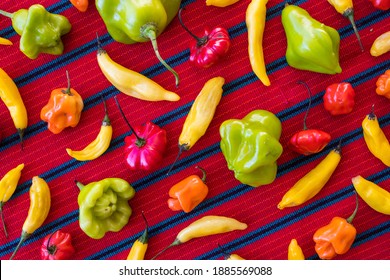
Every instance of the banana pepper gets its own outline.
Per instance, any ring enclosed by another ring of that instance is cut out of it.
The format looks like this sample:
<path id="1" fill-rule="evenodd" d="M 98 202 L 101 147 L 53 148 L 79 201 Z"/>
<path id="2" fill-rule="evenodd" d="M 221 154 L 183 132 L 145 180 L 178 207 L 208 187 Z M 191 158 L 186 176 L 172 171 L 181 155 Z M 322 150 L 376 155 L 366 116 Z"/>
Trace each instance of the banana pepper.
<path id="1" fill-rule="evenodd" d="M 80 228 L 90 237 L 96 239 L 100 239 L 104 237 L 105 233 L 109 231 L 116 232 L 120 231 L 127 223 L 132 213 L 132 210 L 128 203 L 129 200 L 135 196 L 135 189 L 125 180 L 118 178 L 107 178 L 97 182 L 92 182 L 85 186 L 78 182 L 77 185 L 81 190 L 78 196 L 79 212 L 79 220 Z"/>
<path id="2" fill-rule="evenodd" d="M 237 119 L 233 119 L 227 120 L 221 124 L 220 129 L 221 140 L 220 145 L 223 154 L 230 170 L 234 171 L 236 179 L 242 183 L 255 187 L 272 183 L 275 180 L 277 171 L 277 160 L 283 152 L 283 148 L 279 141 L 282 129 L 280 120 L 271 112 L 264 110 L 254 110 L 241 120 Z"/>

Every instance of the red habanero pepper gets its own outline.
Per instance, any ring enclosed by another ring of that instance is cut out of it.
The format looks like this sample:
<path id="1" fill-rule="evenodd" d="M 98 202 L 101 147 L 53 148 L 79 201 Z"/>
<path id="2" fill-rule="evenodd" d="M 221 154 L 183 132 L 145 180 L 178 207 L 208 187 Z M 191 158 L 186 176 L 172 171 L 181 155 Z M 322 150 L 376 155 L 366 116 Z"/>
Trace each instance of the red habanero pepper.
<path id="1" fill-rule="evenodd" d="M 315 129 L 308 129 L 306 125 L 306 121 L 311 105 L 311 92 L 309 88 L 306 83 L 302 82 L 297 82 L 303 84 L 307 88 L 309 95 L 309 104 L 304 117 L 304 122 L 303 120 L 304 125 L 303 130 L 296 133 L 292 136 L 290 140 L 287 144 L 290 149 L 296 152 L 304 155 L 308 155 L 312 154 L 317 153 L 324 149 L 326 145 L 330 142 L 331 136 L 327 133 L 321 130 Z"/>
<path id="2" fill-rule="evenodd" d="M 45 237 L 44 241 L 41 247 L 41 260 L 67 260 L 71 258 L 75 252 L 71 239 L 71 235 L 58 230 Z"/>
<path id="3" fill-rule="evenodd" d="M 388 70 L 386 70 L 385 73 L 380 76 L 379 77 L 376 83 L 377 88 L 376 89 L 376 93 L 379 95 L 381 95 L 389 99 L 390 99 L 390 69 Z"/>
<path id="4" fill-rule="evenodd" d="M 190 51 L 190 61 L 196 65 L 200 67 L 207 68 L 215 63 L 228 52 L 231 43 L 229 34 L 227 30 L 221 27 L 214 28 L 211 32 L 206 28 L 205 28 L 203 37 L 199 37 L 193 34 L 184 24 L 181 17 L 181 8 L 178 14 L 178 16 L 180 23 L 185 30 L 196 40 L 191 44 Z"/>
<path id="5" fill-rule="evenodd" d="M 167 143 L 166 131 L 158 126 L 150 122 L 145 123 L 144 125 L 133 128 L 126 118 L 118 102 L 116 97 L 114 97 L 121 114 L 132 132 L 133 133 L 125 138 L 125 155 L 126 162 L 130 170 L 146 170 L 148 171 L 155 170 L 161 163 L 166 149 Z"/>
<path id="6" fill-rule="evenodd" d="M 191 211 L 204 200 L 208 193 L 208 188 L 205 183 L 206 175 L 206 171 L 199 167 L 195 167 L 202 171 L 203 175 L 202 179 L 196 175 L 192 175 L 188 177 L 171 187 L 169 191 L 169 195 L 170 197 L 167 202 L 170 209 L 174 211 L 178 211 L 182 210 L 187 213 Z"/>
<path id="7" fill-rule="evenodd" d="M 326 91 L 323 97 L 324 105 L 325 109 L 330 112 L 331 115 L 338 115 L 347 114 L 352 111 L 355 104 L 355 92 L 351 84 L 346 82 L 341 83 L 336 83 L 331 85 L 327 87 Z"/>
<path id="8" fill-rule="evenodd" d="M 320 258 L 328 260 L 332 259 L 338 255 L 344 254 L 348 252 L 354 241 L 356 237 L 356 228 L 352 224 L 353 219 L 356 215 L 358 208 L 358 198 L 355 192 L 356 198 L 356 204 L 355 209 L 353 213 L 350 217 L 346 219 L 339 217 L 334 217 L 329 224 L 317 230 L 314 234 L 313 239 L 316 244 L 315 246 L 315 250 Z"/>
<path id="9" fill-rule="evenodd" d="M 376 8 L 382 10 L 386 10 L 390 9 L 390 0 L 369 0 L 373 5 Z"/>

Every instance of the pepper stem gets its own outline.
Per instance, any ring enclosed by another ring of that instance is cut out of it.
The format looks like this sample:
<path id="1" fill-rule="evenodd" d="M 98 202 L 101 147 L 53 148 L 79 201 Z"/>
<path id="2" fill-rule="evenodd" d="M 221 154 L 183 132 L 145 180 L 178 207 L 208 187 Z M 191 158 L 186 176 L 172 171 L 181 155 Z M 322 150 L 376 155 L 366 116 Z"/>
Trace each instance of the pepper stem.
<path id="1" fill-rule="evenodd" d="M 145 223 L 145 229 L 142 235 L 140 236 L 139 241 L 143 244 L 147 244 L 148 242 L 148 227 L 149 229 L 148 223 L 145 216 L 144 217 L 144 212 L 142 211 L 141 213 Z"/>
<path id="2" fill-rule="evenodd" d="M 146 142 L 144 138 L 139 137 L 135 130 L 131 125 L 125 116 L 125 115 L 115 95 L 114 97 L 115 101 L 118 108 L 120 112 L 126 123 L 130 129 L 131 131 L 135 136 L 137 140 L 136 139 L 136 143 L 137 147 L 141 147 L 145 145 Z"/>
<path id="3" fill-rule="evenodd" d="M 81 192 L 82 189 L 85 185 L 80 182 L 76 180 L 74 181 L 77 186 Z"/>
<path id="4" fill-rule="evenodd" d="M 202 171 L 203 175 L 202 179 L 201 179 L 204 184 L 206 180 L 206 171 L 202 168 L 198 166 L 196 166 L 196 168 Z"/>
<path id="5" fill-rule="evenodd" d="M 217 243 L 219 249 L 224 257 L 225 260 L 229 259 L 230 255 L 230 254 L 225 251 L 220 245 L 221 244 Z"/>
<path id="6" fill-rule="evenodd" d="M 309 96 L 309 103 L 304 117 L 303 124 L 303 130 L 307 130 L 306 120 L 310 109 L 311 107 L 311 103 L 312 95 L 311 91 L 309 87 L 306 83 L 302 81 L 299 81 L 296 83 L 304 85 L 306 88 L 308 92 Z"/>
<path id="7" fill-rule="evenodd" d="M 29 234 L 24 231 L 22 231 L 21 237 L 19 243 L 18 242 L 17 246 L 14 251 L 9 260 L 12 260 L 15 255 L 19 249 L 20 247 L 27 238 L 29 238 L 31 234 Z"/>
<path id="8" fill-rule="evenodd" d="M 182 20 L 181 13 L 181 11 L 185 8 L 181 8 L 178 13 L 178 18 L 180 23 L 184 30 L 185 29 L 197 42 L 197 46 L 201 46 L 205 44 L 206 44 L 208 38 L 206 37 L 204 37 L 200 38 L 191 32 L 186 26 Z"/>
<path id="9" fill-rule="evenodd" d="M 175 76 L 175 79 L 176 87 L 178 87 L 180 80 L 178 75 L 176 71 L 171 68 L 164 60 L 161 56 L 158 49 L 158 46 L 156 38 L 156 27 L 153 25 L 147 25 L 144 29 L 143 27 L 142 33 L 145 37 L 150 39 L 153 46 L 154 51 L 156 55 L 159 60 L 165 67 L 168 70 Z"/>
<path id="10" fill-rule="evenodd" d="M 103 99 L 103 95 L 100 95 L 104 106 L 105 115 L 103 119 L 102 124 L 104 126 L 110 126 L 111 124 L 111 122 L 108 116 L 108 112 L 106 103 L 104 97 Z"/>
<path id="11" fill-rule="evenodd" d="M 351 216 L 346 219 L 348 223 L 352 224 L 352 222 L 356 215 L 357 214 L 359 202 L 358 201 L 358 196 L 356 192 L 353 193 L 355 193 L 356 203 L 355 209 Z"/>
<path id="12" fill-rule="evenodd" d="M 2 15 L 12 19 L 14 14 L 12 13 L 7 12 L 2 10 L 0 10 L 0 15 Z"/>
<path id="13" fill-rule="evenodd" d="M 62 89 L 62 93 L 66 94 L 71 95 L 71 90 L 70 92 L 71 87 L 70 78 L 68 70 L 66 70 L 67 84 L 67 89 L 63 90 Z"/>
<path id="14" fill-rule="evenodd" d="M 25 130 L 26 129 L 22 129 L 18 128 L 17 131 L 20 139 L 21 149 L 22 150 L 24 149 L 24 145 L 23 138 Z"/>
<path id="15" fill-rule="evenodd" d="M 354 12 L 353 8 L 348 8 L 343 14 L 343 16 L 347 17 L 349 20 L 353 28 L 355 34 L 357 38 L 362 52 L 364 52 L 364 48 L 362 44 L 361 39 L 356 26 L 354 19 Z"/>
<path id="16" fill-rule="evenodd" d="M 50 242 L 53 236 L 56 232 L 55 230 L 49 237 L 47 243 L 46 247 L 48 252 L 49 252 L 49 254 L 53 255 L 55 254 L 57 250 L 57 246 L 55 245 L 49 246 L 50 244 Z"/>
<path id="17" fill-rule="evenodd" d="M 375 120 L 376 116 L 374 112 L 374 105 L 373 103 L 371 110 L 371 111 L 368 116 L 368 119 L 371 120 Z"/>
<path id="18" fill-rule="evenodd" d="M 0 214 L 1 218 L 4 231 L 6 238 L 8 238 L 8 233 L 7 231 L 5 222 L 2 208 L 4 204 L 4 202 L 0 202 Z"/>
<path id="19" fill-rule="evenodd" d="M 188 150 L 188 145 L 184 144 L 183 145 L 179 145 L 179 151 L 173 163 L 169 169 L 166 175 L 169 175 L 170 171 L 172 170 L 175 164 L 181 155 L 183 151 Z"/>
<path id="20" fill-rule="evenodd" d="M 168 249 L 174 246 L 182 244 L 181 243 L 178 239 L 174 239 L 176 240 L 170 244 L 170 245 L 166 247 L 155 255 L 155 256 L 150 259 L 153 260 L 155 259 L 164 252 Z"/>

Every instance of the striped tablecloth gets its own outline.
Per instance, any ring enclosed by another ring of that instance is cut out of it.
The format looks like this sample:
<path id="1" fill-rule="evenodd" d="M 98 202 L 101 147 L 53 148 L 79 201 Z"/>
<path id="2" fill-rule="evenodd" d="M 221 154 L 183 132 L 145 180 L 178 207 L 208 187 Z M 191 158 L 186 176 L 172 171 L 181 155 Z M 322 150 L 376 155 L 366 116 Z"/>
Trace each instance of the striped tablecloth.
<path id="1" fill-rule="evenodd" d="M 202 34 L 204 27 L 222 26 L 228 30 L 233 43 L 225 59 L 207 69 L 196 68 L 189 61 L 189 46 L 192 39 L 181 27 L 176 17 L 158 40 L 160 53 L 181 76 L 181 85 L 175 89 L 174 78 L 157 60 L 150 43 L 127 45 L 115 42 L 110 36 L 92 1 L 84 14 L 76 10 L 68 0 L 16 1 L 1 1 L 0 9 L 13 12 L 39 2 L 51 12 L 65 15 L 72 24 L 72 31 L 63 37 L 65 49 L 61 56 L 43 55 L 32 61 L 19 51 L 19 37 L 12 28 L 10 19 L 0 17 L 0 36 L 12 40 L 14 46 L 0 46 L 0 66 L 15 80 L 27 109 L 29 124 L 25 134 L 23 151 L 8 111 L 4 104 L 0 104 L 1 156 L 0 177 L 20 163 L 26 164 L 16 191 L 3 208 L 9 235 L 8 240 L 2 231 L 0 235 L 0 259 L 8 259 L 19 240 L 22 227 L 29 208 L 29 190 L 33 176 L 39 176 L 45 179 L 50 187 L 52 198 L 52 205 L 46 221 L 21 247 L 15 259 L 40 259 L 40 248 L 45 236 L 59 229 L 71 234 L 76 252 L 73 259 L 125 259 L 133 243 L 144 231 L 143 211 L 149 223 L 150 237 L 146 260 L 150 258 L 174 240 L 179 231 L 197 219 L 206 215 L 219 215 L 231 217 L 249 224 L 246 230 L 200 238 L 167 250 L 159 259 L 223 259 L 218 243 L 227 251 L 236 253 L 247 259 L 287 259 L 287 249 L 291 239 L 296 238 L 307 259 L 319 259 L 314 249 L 313 232 L 336 216 L 348 217 L 356 206 L 351 178 L 360 175 L 390 191 L 390 170 L 369 152 L 363 138 L 361 123 L 375 103 L 375 112 L 386 135 L 390 140 L 390 125 L 389 100 L 375 93 L 376 79 L 390 67 L 390 53 L 373 58 L 368 51 L 376 37 L 390 29 L 389 11 L 385 12 L 375 9 L 368 0 L 354 0 L 355 18 L 365 50 L 361 52 L 349 21 L 338 13 L 325 1 L 288 1 L 305 9 L 316 19 L 337 29 L 341 37 L 340 54 L 341 74 L 327 75 L 293 69 L 285 62 L 286 38 L 280 19 L 285 0 L 270 0 L 267 5 L 267 18 L 264 35 L 264 53 L 271 86 L 266 88 L 253 73 L 248 58 L 245 12 L 250 0 L 244 0 L 225 8 L 206 6 L 205 1 L 184 0 L 186 25 L 197 34 Z M 278 161 L 277 179 L 270 185 L 254 188 L 241 184 L 228 169 L 220 148 L 219 126 L 222 122 L 231 118 L 241 118 L 254 109 L 265 109 L 274 113 L 280 118 L 283 128 L 280 140 L 284 150 Z M 87 183 L 107 178 L 116 177 L 127 180 L 136 190 L 136 195 L 129 203 L 134 211 L 128 223 L 119 233 L 107 233 L 104 238 L 97 240 L 89 238 L 79 227 L 76 180 Z M 118 99 L 131 123 L 136 126 L 151 120 L 167 131 L 168 145 L 162 166 L 154 172 L 130 171 L 124 162 L 124 138 L 130 133 L 115 104 L 114 95 Z M 125 95 L 114 88 L 103 75 L 96 61 L 96 32 L 100 35 L 103 46 L 115 61 L 152 79 L 167 89 L 177 92 L 182 98 L 176 102 L 151 102 L 139 100 Z M 178 153 L 178 138 L 186 116 L 195 98 L 206 81 L 215 76 L 225 77 L 224 94 L 205 136 L 180 158 L 175 169 L 166 177 L 166 173 Z M 335 259 L 390 259 L 390 217 L 374 211 L 360 198 L 359 209 L 353 223 L 357 230 L 357 237 L 350 251 Z M 319 194 L 301 206 L 279 210 L 276 206 L 284 194 L 294 183 L 315 166 L 336 146 L 342 138 L 342 159 L 331 179 Z M 47 129 L 47 124 L 40 119 L 40 111 L 47 102 L 53 89 L 66 86 L 65 70 L 69 71 L 72 85 L 83 97 L 85 105 L 78 127 L 66 129 L 56 136 Z M 171 186 L 190 175 L 198 174 L 197 165 L 206 169 L 209 193 L 206 199 L 189 214 L 171 211 L 167 206 L 168 192 Z M 287 142 L 294 133 L 302 129 L 302 122 L 308 102 L 307 92 L 298 80 L 306 81 L 313 93 L 312 107 L 307 120 L 308 127 L 324 130 L 331 134 L 332 140 L 322 152 L 309 156 L 301 156 L 287 148 Z M 105 98 L 113 128 L 113 139 L 107 152 L 93 161 L 79 162 L 69 157 L 65 148 L 80 149 L 93 140 L 99 131 L 103 113 L 101 94 Z M 356 91 L 356 104 L 351 114 L 333 117 L 324 109 L 322 97 L 328 85 L 344 81 L 351 83 Z"/>

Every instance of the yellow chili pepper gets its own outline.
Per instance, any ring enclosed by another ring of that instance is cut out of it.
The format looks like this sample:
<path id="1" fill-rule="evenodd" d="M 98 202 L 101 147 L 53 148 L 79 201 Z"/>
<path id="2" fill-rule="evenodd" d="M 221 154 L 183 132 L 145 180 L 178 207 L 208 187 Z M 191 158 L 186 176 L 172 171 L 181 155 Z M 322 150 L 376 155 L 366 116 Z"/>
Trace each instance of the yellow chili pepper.
<path id="1" fill-rule="evenodd" d="M 148 224 L 143 212 L 142 211 L 142 215 L 146 225 L 145 229 L 143 233 L 134 243 L 127 257 L 127 260 L 144 260 L 145 254 L 147 250 L 148 246 Z"/>
<path id="2" fill-rule="evenodd" d="M 0 37 L 0 45 L 13 45 L 12 41 L 9 40 L 5 38 Z"/>
<path id="3" fill-rule="evenodd" d="M 375 57 L 379 56 L 390 51 L 390 31 L 389 31 L 382 34 L 378 37 L 375 40 L 372 45 L 370 50 L 370 54 Z"/>
<path id="4" fill-rule="evenodd" d="M 224 77 L 214 77 L 207 81 L 193 103 L 184 123 L 181 134 L 180 134 L 178 143 L 179 147 L 179 152 L 174 162 L 167 173 L 169 173 L 180 156 L 183 151 L 187 151 L 204 135 L 214 116 L 217 106 L 222 98 L 223 88 L 225 81 Z"/>
<path id="5" fill-rule="evenodd" d="M 318 194 L 328 181 L 334 172 L 339 163 L 341 159 L 341 145 L 339 144 L 336 148 L 331 151 L 316 167 L 309 172 L 296 183 L 292 188 L 288 190 L 279 203 L 277 207 L 280 209 L 284 209 L 286 207 L 291 207 L 300 205 L 304 203 Z"/>
<path id="6" fill-rule="evenodd" d="M 7 232 L 2 209 L 3 205 L 10 199 L 12 195 L 15 191 L 19 180 L 21 176 L 21 172 L 24 167 L 24 164 L 19 164 L 16 168 L 12 169 L 6 173 L 4 177 L 0 180 L 0 213 L 3 226 L 5 235 L 8 239 L 8 234 Z"/>
<path id="7" fill-rule="evenodd" d="M 221 216 L 209 215 L 211 216 L 205 216 L 197 220 L 179 232 L 175 240 L 171 244 L 155 255 L 152 259 L 154 259 L 166 250 L 171 247 L 182 244 L 191 240 L 195 238 L 203 237 L 217 234 L 230 232 L 236 230 L 244 230 L 247 228 L 247 224 L 241 222 L 233 218 Z"/>
<path id="8" fill-rule="evenodd" d="M 362 123 L 363 133 L 364 139 L 370 152 L 377 158 L 381 160 L 386 166 L 390 167 L 390 146 L 389 142 L 384 133 L 380 127 L 378 120 L 374 112 L 374 105 L 372 108 L 372 112 L 366 116 Z"/>
<path id="9" fill-rule="evenodd" d="M 14 124 L 17 129 L 23 148 L 23 138 L 24 132 L 27 127 L 28 120 L 27 113 L 25 106 L 22 99 L 19 91 L 15 83 L 1 67 L 0 69 L 0 99 L 3 100 L 9 111 L 13 120 Z"/>
<path id="10" fill-rule="evenodd" d="M 288 260 L 305 260 L 305 257 L 301 248 L 298 244 L 296 239 L 292 239 L 290 242 L 288 249 Z"/>
<path id="11" fill-rule="evenodd" d="M 246 260 L 237 254 L 235 254 L 227 253 L 218 243 L 218 246 L 220 250 L 223 255 L 225 260 Z"/>
<path id="12" fill-rule="evenodd" d="M 241 0 L 206 0 L 206 5 L 208 6 L 225 7 L 229 6 Z"/>
<path id="13" fill-rule="evenodd" d="M 263 35 L 265 26 L 266 18 L 266 5 L 269 0 L 252 0 L 248 6 L 246 12 L 246 23 L 248 34 L 248 50 L 251 66 L 253 70 L 256 75 L 265 86 L 270 86 L 270 81 L 267 75 L 266 70 L 263 51 Z"/>
<path id="14" fill-rule="evenodd" d="M 363 200 L 373 209 L 378 212 L 386 215 L 390 215 L 390 193 L 376 184 L 366 179 L 359 175 L 360 176 L 353 177 L 352 180 L 353 185 L 356 191 Z"/>
<path id="15" fill-rule="evenodd" d="M 19 242 L 10 259 L 11 260 L 15 255 L 18 250 L 24 241 L 28 238 L 41 226 L 48 216 L 51 204 L 51 196 L 49 187 L 44 179 L 37 176 L 32 178 L 32 184 L 29 191 L 30 199 L 30 205 L 27 217 L 23 225 L 21 237 Z"/>
<path id="16" fill-rule="evenodd" d="M 72 157 L 79 161 L 83 161 L 92 160 L 97 158 L 103 154 L 108 148 L 111 142 L 113 131 L 110 120 L 107 113 L 107 109 L 105 101 L 103 100 L 105 111 L 105 115 L 103 120 L 101 126 L 100 130 L 96 138 L 83 149 L 79 151 L 74 151 L 69 148 L 66 149 L 67 153 Z"/>

